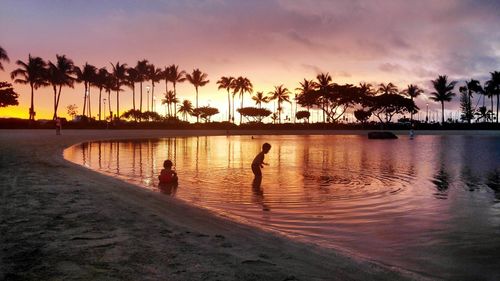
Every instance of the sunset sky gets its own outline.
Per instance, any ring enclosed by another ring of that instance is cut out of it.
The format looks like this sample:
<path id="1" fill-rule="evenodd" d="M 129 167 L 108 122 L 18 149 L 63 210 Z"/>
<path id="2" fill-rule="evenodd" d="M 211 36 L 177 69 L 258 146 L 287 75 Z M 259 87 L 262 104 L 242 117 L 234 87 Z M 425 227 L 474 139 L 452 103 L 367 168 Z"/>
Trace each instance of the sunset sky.
<path id="1" fill-rule="evenodd" d="M 366 82 L 374 84 L 393 82 L 401 89 L 412 82 L 430 93 L 430 81 L 443 73 L 462 84 L 465 79 L 475 78 L 484 83 L 491 71 L 500 70 L 500 0 L 423 0 L 419 1 L 387 0 L 358 1 L 354 0 L 154 0 L 147 1 L 117 0 L 1 0 L 0 17 L 0 44 L 7 52 L 11 63 L 3 62 L 5 71 L 0 73 L 0 81 L 10 81 L 10 72 L 16 68 L 15 61 L 19 59 L 26 61 L 29 53 L 55 62 L 55 54 L 64 54 L 80 66 L 87 62 L 96 66 L 111 69 L 110 63 L 121 62 L 134 67 L 139 59 L 147 59 L 158 67 L 176 64 L 188 72 L 198 68 L 208 74 L 209 84 L 200 89 L 200 105 L 217 106 L 221 113 L 214 120 L 227 118 L 227 97 L 225 91 L 218 91 L 215 82 L 222 76 L 247 76 L 254 85 L 254 91 L 268 92 L 281 83 L 293 91 L 304 78 L 313 79 L 319 72 L 329 72 L 336 83 L 353 83 Z M 28 118 L 29 88 L 21 85 L 14 85 L 20 96 L 20 106 L 0 109 L 0 117 L 11 116 Z M 36 91 L 35 106 L 38 119 L 52 117 L 52 89 L 47 87 Z M 75 89 L 63 88 L 59 114 L 65 116 L 67 104 L 77 104 L 81 113 L 83 98 L 83 86 L 77 85 Z M 178 87 L 178 98 L 195 100 L 194 87 L 186 82 Z M 131 90 L 121 93 L 120 112 L 131 108 Z M 97 115 L 97 89 L 92 89 L 93 115 Z M 458 111 L 458 96 L 454 102 L 444 106 L 454 112 Z M 425 112 L 426 95 L 415 102 Z M 156 97 L 164 93 L 165 86 L 163 81 L 156 89 Z M 438 104 L 429 102 L 431 110 L 440 108 Z M 254 105 L 247 95 L 245 105 Z M 268 103 L 267 108 L 273 110 L 273 105 Z M 159 105 L 157 111 L 165 112 Z"/>

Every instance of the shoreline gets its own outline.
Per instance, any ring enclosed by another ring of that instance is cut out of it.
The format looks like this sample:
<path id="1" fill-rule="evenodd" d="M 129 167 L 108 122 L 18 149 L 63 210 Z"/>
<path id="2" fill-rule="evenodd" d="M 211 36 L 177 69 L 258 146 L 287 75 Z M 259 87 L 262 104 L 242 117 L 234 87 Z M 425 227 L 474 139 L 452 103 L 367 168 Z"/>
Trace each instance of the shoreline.
<path id="1" fill-rule="evenodd" d="M 279 235 L 241 224 L 184 202 L 93 171 L 64 159 L 63 152 L 65 148 L 82 142 L 95 140 L 191 136 L 227 135 L 227 130 L 172 131 L 168 130 L 63 130 L 62 136 L 56 136 L 54 130 L 0 130 L 0 165 L 2 181 L 0 187 L 0 279 L 95 279 L 118 280 L 124 279 L 171 280 L 426 280 L 430 278 L 421 275 L 317 246 L 298 242 Z M 249 131 L 247 135 L 266 134 L 261 131 Z M 274 133 L 282 135 L 299 133 L 287 131 Z M 301 133 L 316 134 L 315 130 Z M 342 134 L 353 134 L 350 130 Z"/>

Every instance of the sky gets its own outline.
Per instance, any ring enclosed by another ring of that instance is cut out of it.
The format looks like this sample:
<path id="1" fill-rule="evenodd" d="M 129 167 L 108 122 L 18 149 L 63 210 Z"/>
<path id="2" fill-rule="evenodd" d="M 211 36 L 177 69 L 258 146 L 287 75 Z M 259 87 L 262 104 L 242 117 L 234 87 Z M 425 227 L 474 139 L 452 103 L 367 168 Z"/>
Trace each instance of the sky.
<path id="1" fill-rule="evenodd" d="M 56 54 L 65 55 L 81 66 L 86 62 L 96 66 L 111 69 L 111 63 L 125 63 L 129 66 L 135 66 L 138 60 L 146 59 L 159 68 L 173 64 L 190 73 L 195 67 L 208 74 L 209 84 L 199 89 L 200 106 L 207 105 L 218 107 L 221 113 L 214 120 L 227 119 L 227 93 L 217 89 L 216 81 L 222 76 L 242 76 L 251 79 L 255 91 L 267 92 L 282 84 L 293 92 L 304 78 L 313 80 L 318 73 L 330 73 L 335 83 L 393 83 L 402 89 L 411 83 L 422 87 L 426 92 L 415 101 L 424 112 L 428 103 L 431 112 L 440 111 L 440 105 L 426 98 L 432 90 L 430 81 L 443 74 L 460 84 L 469 79 L 487 80 L 490 72 L 500 70 L 500 0 L 423 0 L 417 1 L 393 0 L 162 0 L 0 0 L 0 46 L 7 51 L 11 63 L 3 62 L 5 72 L 0 71 L 0 81 L 11 81 L 9 73 L 16 68 L 15 60 L 27 61 L 28 55 L 39 56 L 46 60 L 55 61 Z M 27 118 L 30 98 L 29 87 L 16 84 L 15 89 L 20 95 L 18 107 L 0 108 L 0 117 L 10 116 Z M 53 105 L 52 89 L 48 87 L 36 90 L 35 109 L 38 118 L 51 118 Z M 66 105 L 77 104 L 81 113 L 84 92 L 82 84 L 73 89 L 63 88 L 59 115 L 66 115 Z M 178 85 L 178 98 L 195 101 L 195 89 L 190 83 Z M 130 88 L 120 94 L 120 112 L 132 108 L 132 96 Z M 459 112 L 458 95 L 453 102 L 445 105 L 448 114 Z M 93 116 L 97 114 L 97 89 L 92 89 Z M 163 81 L 154 89 L 159 100 L 165 88 Z M 244 101 L 246 107 L 255 104 L 247 94 Z M 264 106 L 272 110 L 276 107 L 272 103 Z M 159 104 L 158 112 L 165 113 Z M 117 101 L 112 97 L 113 106 Z"/>

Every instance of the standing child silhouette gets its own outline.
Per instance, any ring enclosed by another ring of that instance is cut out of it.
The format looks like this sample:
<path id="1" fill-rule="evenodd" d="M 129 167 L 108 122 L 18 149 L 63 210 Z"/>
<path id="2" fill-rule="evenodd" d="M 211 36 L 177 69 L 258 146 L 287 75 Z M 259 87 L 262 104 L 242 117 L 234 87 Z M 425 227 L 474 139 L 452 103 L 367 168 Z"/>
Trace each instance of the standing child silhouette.
<path id="1" fill-rule="evenodd" d="M 267 154 L 271 148 L 271 145 L 268 143 L 264 143 L 262 147 L 262 151 L 258 154 L 257 154 L 252 163 L 251 167 L 254 174 L 256 178 L 258 178 L 262 177 L 262 174 L 261 169 L 264 165 L 268 165 L 268 164 L 264 162 L 265 154 Z"/>

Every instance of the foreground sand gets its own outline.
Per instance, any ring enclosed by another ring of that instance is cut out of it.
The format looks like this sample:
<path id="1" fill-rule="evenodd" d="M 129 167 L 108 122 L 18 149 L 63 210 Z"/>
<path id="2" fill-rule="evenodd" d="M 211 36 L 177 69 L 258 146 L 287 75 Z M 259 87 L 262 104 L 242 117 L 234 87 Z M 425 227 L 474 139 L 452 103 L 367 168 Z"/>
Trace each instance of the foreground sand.
<path id="1" fill-rule="evenodd" d="M 64 131 L 62 136 L 56 136 L 52 130 L 0 130 L 0 280 L 60 280 L 64 279 L 89 280 L 418 280 L 427 279 L 421 276 L 311 245 L 302 244 L 212 215 L 205 210 L 190 206 L 162 194 L 150 192 L 119 180 L 102 175 L 62 159 L 62 152 L 65 147 L 87 140 L 158 137 L 176 135 L 225 135 L 227 131 L 96 131 L 92 130 Z M 246 132 L 253 135 L 260 132 Z"/>

